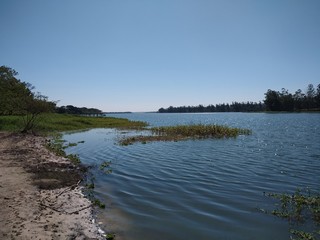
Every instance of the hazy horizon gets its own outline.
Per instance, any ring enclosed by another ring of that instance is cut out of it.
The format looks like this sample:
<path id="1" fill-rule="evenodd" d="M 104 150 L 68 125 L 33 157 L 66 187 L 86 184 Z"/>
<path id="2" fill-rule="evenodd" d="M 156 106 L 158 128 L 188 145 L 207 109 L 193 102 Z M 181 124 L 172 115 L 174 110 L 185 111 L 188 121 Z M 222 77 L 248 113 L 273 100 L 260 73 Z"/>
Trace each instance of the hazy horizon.
<path id="1" fill-rule="evenodd" d="M 308 84 L 319 85 L 320 73 L 320 1 L 314 0 L 307 1 L 293 0 L 267 1 L 239 0 L 170 0 L 156 1 L 138 0 L 82 1 L 3 0 L 1 4 L 2 12 L 0 19 L 3 24 L 0 42 L 0 65 L 6 65 L 19 72 L 18 78 L 34 85 L 36 90 L 49 97 L 50 100 L 60 100 L 58 105 L 71 105 L 97 108 L 107 112 L 119 112 L 123 111 L 140 112 L 156 111 L 162 107 L 192 105 L 190 106 L 250 101 L 257 102 L 264 100 L 264 94 L 268 89 L 279 90 L 286 88 L 292 93 L 299 89 L 305 90 Z"/>

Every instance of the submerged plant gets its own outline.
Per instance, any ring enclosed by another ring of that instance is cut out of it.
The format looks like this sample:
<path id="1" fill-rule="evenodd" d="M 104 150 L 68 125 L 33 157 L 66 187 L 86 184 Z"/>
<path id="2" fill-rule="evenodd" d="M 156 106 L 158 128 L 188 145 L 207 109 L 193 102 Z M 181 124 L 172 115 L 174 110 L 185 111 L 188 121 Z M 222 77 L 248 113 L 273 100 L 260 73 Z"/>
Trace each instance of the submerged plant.
<path id="1" fill-rule="evenodd" d="M 99 199 L 95 198 L 92 200 L 92 202 L 94 206 L 98 206 L 100 208 L 104 209 L 105 208 L 105 204 L 100 201 Z"/>
<path id="2" fill-rule="evenodd" d="M 100 165 L 99 169 L 105 173 L 108 174 L 112 173 L 112 170 L 110 166 L 111 165 L 111 161 L 105 161 Z"/>
<path id="3" fill-rule="evenodd" d="M 56 134 L 46 143 L 45 147 L 52 152 L 59 156 L 61 156 L 67 158 L 76 165 L 81 163 L 79 156 L 76 154 L 71 154 L 67 155 L 65 151 L 65 149 L 72 146 L 76 146 L 78 144 L 72 143 L 70 143 L 66 144 L 66 140 L 63 140 L 61 134 Z"/>
<path id="4" fill-rule="evenodd" d="M 306 188 L 305 192 L 299 189 L 298 188 L 294 194 L 287 194 L 283 193 L 281 194 L 275 193 L 271 193 L 265 194 L 268 196 L 280 201 L 276 210 L 271 211 L 271 214 L 288 220 L 291 225 L 296 227 L 299 225 L 303 226 L 306 224 L 313 224 L 314 228 L 319 228 L 314 230 L 311 232 L 306 232 L 301 230 L 293 229 L 292 228 L 290 232 L 296 237 L 291 237 L 291 239 L 302 240 L 317 240 L 320 236 L 320 193 L 312 194 L 310 190 Z M 264 212 L 268 213 L 267 211 Z"/>
<path id="5" fill-rule="evenodd" d="M 109 233 L 105 236 L 106 238 L 106 240 L 114 240 L 116 236 L 115 235 L 114 233 Z"/>

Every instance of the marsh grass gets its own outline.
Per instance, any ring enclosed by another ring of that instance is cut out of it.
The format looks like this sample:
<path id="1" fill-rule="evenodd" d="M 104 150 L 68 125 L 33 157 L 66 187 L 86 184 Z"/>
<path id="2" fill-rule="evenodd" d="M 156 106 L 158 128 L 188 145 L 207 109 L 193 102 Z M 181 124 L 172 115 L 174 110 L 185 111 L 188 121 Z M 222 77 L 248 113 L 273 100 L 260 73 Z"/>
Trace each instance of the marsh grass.
<path id="1" fill-rule="evenodd" d="M 135 121 L 131 121 L 127 119 L 108 117 L 94 117 L 84 116 L 65 114 L 56 114 L 52 113 L 50 114 L 43 114 L 40 120 L 37 124 L 36 131 L 42 133 L 62 132 L 67 131 L 72 131 L 89 129 L 96 128 L 112 128 L 135 129 L 140 129 L 148 125 L 143 122 Z M 23 123 L 22 120 L 22 116 L 0 116 L 0 131 L 18 131 L 22 130 Z"/>
<path id="2" fill-rule="evenodd" d="M 177 141 L 189 139 L 195 139 L 218 138 L 229 138 L 236 137 L 240 135 L 247 135 L 251 134 L 251 130 L 246 129 L 234 128 L 218 125 L 207 125 L 200 124 L 196 125 L 183 125 L 173 126 L 159 127 L 155 127 L 148 129 L 144 129 L 150 131 L 152 135 L 143 135 L 123 138 L 119 141 L 121 145 L 128 145 L 132 144 L 136 142 L 140 142 L 144 144 L 148 142 L 157 141 Z"/>

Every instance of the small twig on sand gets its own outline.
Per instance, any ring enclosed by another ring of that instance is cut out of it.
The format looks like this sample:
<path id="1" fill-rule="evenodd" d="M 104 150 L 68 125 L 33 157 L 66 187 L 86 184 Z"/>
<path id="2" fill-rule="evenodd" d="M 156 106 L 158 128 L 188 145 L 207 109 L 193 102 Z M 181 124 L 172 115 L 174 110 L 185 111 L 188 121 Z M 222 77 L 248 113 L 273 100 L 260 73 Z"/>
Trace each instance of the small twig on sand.
<path id="1" fill-rule="evenodd" d="M 80 179 L 78 182 L 78 183 L 71 186 L 63 190 L 57 195 L 56 194 L 56 198 L 57 198 L 64 193 L 68 191 L 70 191 L 74 189 L 79 186 L 79 185 L 81 181 Z"/>
<path id="2" fill-rule="evenodd" d="M 92 207 L 92 204 L 90 204 L 87 206 L 81 208 L 77 210 L 70 212 L 65 211 L 61 211 L 57 209 L 50 206 L 46 205 L 42 203 L 40 203 L 40 205 L 55 211 L 61 213 L 70 215 L 76 213 L 77 213 L 84 210 L 89 208 Z"/>

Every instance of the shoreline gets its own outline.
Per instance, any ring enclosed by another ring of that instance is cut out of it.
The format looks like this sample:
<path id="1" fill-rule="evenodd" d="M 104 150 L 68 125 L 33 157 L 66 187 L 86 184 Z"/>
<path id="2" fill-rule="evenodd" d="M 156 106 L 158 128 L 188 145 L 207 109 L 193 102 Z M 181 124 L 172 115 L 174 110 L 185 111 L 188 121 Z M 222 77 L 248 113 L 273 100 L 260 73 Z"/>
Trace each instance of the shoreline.
<path id="1" fill-rule="evenodd" d="M 103 232 L 95 221 L 93 214 L 93 206 L 90 200 L 86 198 L 82 192 L 83 188 L 79 184 L 83 176 L 83 168 L 73 164 L 67 159 L 56 155 L 45 148 L 46 138 L 37 136 L 6 132 L 0 132 L 0 202 L 1 208 L 0 213 L 1 217 L 0 222 L 0 239 L 7 239 L 105 239 Z"/>

